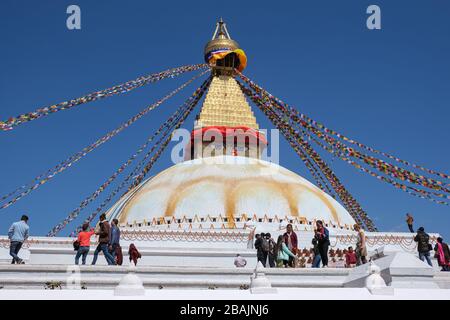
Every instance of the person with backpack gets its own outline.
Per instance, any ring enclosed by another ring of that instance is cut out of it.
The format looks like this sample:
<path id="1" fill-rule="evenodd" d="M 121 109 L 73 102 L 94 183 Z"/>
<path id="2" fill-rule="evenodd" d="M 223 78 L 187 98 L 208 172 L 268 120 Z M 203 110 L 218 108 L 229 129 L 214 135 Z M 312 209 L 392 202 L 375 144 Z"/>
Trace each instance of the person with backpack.
<path id="1" fill-rule="evenodd" d="M 430 257 L 430 251 L 432 250 L 432 246 L 429 242 L 430 236 L 425 232 L 423 227 L 420 227 L 417 232 L 416 236 L 414 237 L 414 241 L 417 242 L 417 247 L 419 255 L 419 259 L 423 261 L 426 259 L 427 263 L 432 267 L 432 263 Z"/>
<path id="2" fill-rule="evenodd" d="M 318 242 L 316 238 L 315 237 L 312 239 L 313 251 L 314 256 L 313 259 L 312 264 L 312 268 L 320 268 L 321 257 L 320 254 L 318 246 Z"/>
<path id="3" fill-rule="evenodd" d="M 268 253 L 264 251 L 263 245 L 263 241 L 265 234 L 263 233 L 259 234 L 256 234 L 256 238 L 254 246 L 257 251 L 257 261 L 261 262 L 264 267 L 266 267 L 267 254 Z"/>
<path id="4" fill-rule="evenodd" d="M 323 223 L 321 220 L 317 220 L 316 224 L 315 237 L 317 239 L 319 252 L 321 257 L 323 269 L 328 267 L 328 248 L 330 244 L 329 237 L 329 233 L 328 229 L 324 227 Z"/>
<path id="5" fill-rule="evenodd" d="M 109 250 L 110 234 L 110 226 L 106 218 L 106 214 L 101 214 L 99 220 L 100 220 L 99 227 L 99 231 L 95 234 L 99 236 L 99 243 L 94 253 L 94 257 L 91 265 L 95 265 L 100 251 L 103 252 L 108 265 L 116 265 L 114 257 L 110 254 Z"/>
<path id="6" fill-rule="evenodd" d="M 292 224 L 288 224 L 286 227 L 286 231 L 283 236 L 284 241 L 286 245 L 290 252 L 295 253 L 297 253 L 298 249 L 297 247 L 298 245 L 298 239 L 296 234 L 293 230 L 293 228 Z M 289 257 L 289 264 L 291 267 L 295 267 L 294 262 L 294 258 L 290 256 Z"/>
<path id="7" fill-rule="evenodd" d="M 268 257 L 268 261 L 270 268 L 274 268 L 276 265 L 276 257 L 275 253 L 276 243 L 273 238 L 272 238 L 270 233 L 266 233 L 265 237 L 268 245 L 266 246 L 268 251 L 267 252 Z"/>
<path id="8" fill-rule="evenodd" d="M 89 223 L 84 223 L 82 226 L 82 230 L 78 235 L 76 243 L 74 243 L 74 248 L 78 250 L 77 251 L 75 258 L 75 264 L 78 265 L 79 263 L 79 258 L 82 257 L 82 264 L 85 265 L 86 263 L 86 258 L 90 249 L 90 242 L 91 238 L 95 233 L 93 229 L 89 230 L 88 232 L 89 227 Z"/>

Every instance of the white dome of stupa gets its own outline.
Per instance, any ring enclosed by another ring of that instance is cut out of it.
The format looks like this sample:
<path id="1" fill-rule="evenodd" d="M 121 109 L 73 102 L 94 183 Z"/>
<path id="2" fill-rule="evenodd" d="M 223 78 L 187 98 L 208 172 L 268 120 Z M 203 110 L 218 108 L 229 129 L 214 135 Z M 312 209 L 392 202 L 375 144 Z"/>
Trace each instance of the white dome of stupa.
<path id="1" fill-rule="evenodd" d="M 299 175 L 276 164 L 254 158 L 231 156 L 218 156 L 207 158 L 201 158 L 176 164 L 142 183 L 119 200 L 108 212 L 109 219 L 117 218 L 120 224 L 130 224 L 143 223 L 147 225 L 152 221 L 164 219 L 178 219 L 204 221 L 211 217 L 226 217 L 227 227 L 233 228 L 233 221 L 241 221 L 243 215 L 276 222 L 277 218 L 293 217 L 308 223 L 319 219 L 328 224 L 343 227 L 351 227 L 355 222 L 351 216 L 342 205 L 320 189 Z"/>

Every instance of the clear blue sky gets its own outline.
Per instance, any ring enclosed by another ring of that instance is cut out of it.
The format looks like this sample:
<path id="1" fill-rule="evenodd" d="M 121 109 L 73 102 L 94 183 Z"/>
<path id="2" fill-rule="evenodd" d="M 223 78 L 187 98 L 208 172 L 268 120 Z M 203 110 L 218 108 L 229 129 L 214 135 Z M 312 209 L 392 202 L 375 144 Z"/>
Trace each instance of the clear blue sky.
<path id="1" fill-rule="evenodd" d="M 45 106 L 171 67 L 202 62 L 204 45 L 210 39 L 217 19 L 223 17 L 233 38 L 237 40 L 246 52 L 249 60 L 245 73 L 274 94 L 319 121 L 361 142 L 427 167 L 449 173 L 450 63 L 450 1 L 365 1 L 361 0 L 224 2 L 198 1 L 44 1 L 3 0 L 0 5 L 0 118 L 4 119 Z M 125 95 L 112 97 L 19 126 L 15 130 L 0 134 L 0 194 L 3 195 L 86 146 L 189 78 L 185 76 L 176 80 L 167 80 L 137 90 Z M 103 182 L 202 81 L 198 81 L 180 95 L 148 115 L 66 171 L 13 206 L 1 211 L 0 234 L 5 234 L 9 225 L 25 211 L 31 218 L 32 234 L 43 235 Z M 418 199 L 357 171 L 336 159 L 332 165 L 339 177 L 367 211 L 382 231 L 405 231 L 404 214 L 409 211 L 415 216 L 417 224 L 450 238 L 450 221 L 449 208 Z M 286 142 L 282 140 L 280 164 L 310 179 L 309 173 Z M 69 31 L 66 27 L 66 7 L 77 3 L 82 9 L 82 31 Z M 366 28 L 366 8 L 371 4 L 380 5 L 382 12 L 382 30 L 370 31 Z M 153 175 L 171 164 L 168 151 L 151 171 Z M 262 114 L 255 110 L 261 128 L 272 128 Z M 82 212 L 82 219 L 96 208 L 97 201 Z M 194 120 L 190 117 L 184 127 L 191 129 Z"/>

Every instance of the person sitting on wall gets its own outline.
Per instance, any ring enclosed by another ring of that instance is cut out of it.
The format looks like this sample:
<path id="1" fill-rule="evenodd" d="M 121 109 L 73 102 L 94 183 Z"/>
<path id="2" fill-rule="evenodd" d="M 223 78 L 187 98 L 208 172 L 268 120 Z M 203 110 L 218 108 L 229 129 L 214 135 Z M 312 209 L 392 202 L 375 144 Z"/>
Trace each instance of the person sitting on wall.
<path id="1" fill-rule="evenodd" d="M 237 254 L 234 261 L 234 265 L 239 268 L 242 268 L 246 266 L 247 264 L 247 263 L 246 259 L 241 256 L 239 255 L 241 254 Z"/>

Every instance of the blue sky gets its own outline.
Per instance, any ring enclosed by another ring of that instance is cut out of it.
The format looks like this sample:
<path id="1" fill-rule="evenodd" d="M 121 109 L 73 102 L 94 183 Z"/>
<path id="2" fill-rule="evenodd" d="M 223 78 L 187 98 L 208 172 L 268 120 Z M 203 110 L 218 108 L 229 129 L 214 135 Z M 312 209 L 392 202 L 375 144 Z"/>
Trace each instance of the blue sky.
<path id="1" fill-rule="evenodd" d="M 246 52 L 249 60 L 245 73 L 275 95 L 317 120 L 338 131 L 363 143 L 433 169 L 448 173 L 450 152 L 448 147 L 450 86 L 450 3 L 445 1 L 276 1 L 246 1 L 219 3 L 208 1 L 38 1 L 4 0 L 0 5 L 0 120 L 39 108 L 171 67 L 202 62 L 204 45 L 210 39 L 217 19 L 223 17 L 232 36 Z M 129 93 L 88 104 L 19 126 L 15 130 L 0 134 L 0 195 L 5 194 L 78 151 L 191 77 L 187 75 L 174 80 L 164 80 Z M 43 235 L 107 179 L 199 84 L 200 80 L 89 155 L 77 164 L 14 205 L 0 212 L 0 234 L 5 234 L 9 225 L 25 211 L 31 218 L 32 234 Z M 387 231 L 406 231 L 404 216 L 409 210 L 415 216 L 417 224 L 450 238 L 449 208 L 416 198 L 355 170 L 339 160 L 334 160 L 331 165 L 342 181 L 375 221 L 379 229 Z M 280 164 L 310 179 L 309 172 L 283 139 L 281 143 Z M 66 27 L 66 7 L 78 3 L 82 12 L 82 31 L 69 31 Z M 371 4 L 380 5 L 382 14 L 382 30 L 369 31 L 366 27 L 366 8 Z M 153 175 L 170 165 L 170 155 L 167 151 L 151 171 Z M 272 127 L 260 112 L 253 108 L 262 129 Z M 90 214 L 106 193 L 83 212 L 81 218 Z M 191 116 L 184 127 L 191 129 L 194 120 Z"/>

